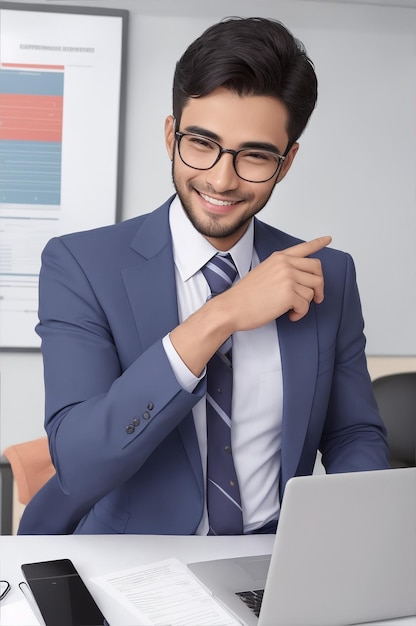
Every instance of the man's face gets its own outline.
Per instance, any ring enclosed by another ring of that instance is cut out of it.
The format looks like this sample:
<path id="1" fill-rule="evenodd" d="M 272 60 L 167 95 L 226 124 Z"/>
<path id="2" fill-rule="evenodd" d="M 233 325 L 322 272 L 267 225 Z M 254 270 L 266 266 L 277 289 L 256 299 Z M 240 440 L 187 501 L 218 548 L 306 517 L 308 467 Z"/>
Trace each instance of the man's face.
<path id="1" fill-rule="evenodd" d="M 284 177 L 290 167 L 298 148 L 298 143 L 292 146 L 282 166 L 271 180 L 261 183 L 250 183 L 238 177 L 233 166 L 232 154 L 224 154 L 212 169 L 202 171 L 193 169 L 182 162 L 179 156 L 174 135 L 175 130 L 173 116 L 168 116 L 165 125 L 165 135 L 168 152 L 173 161 L 173 181 L 178 195 L 193 226 L 219 250 L 228 250 L 238 241 L 247 229 L 251 217 L 260 211 L 268 201 L 276 183 Z M 206 97 L 190 98 L 183 111 L 179 132 L 194 132 L 197 127 L 199 134 L 215 140 L 225 148 L 238 150 L 249 144 L 267 144 L 273 147 L 278 154 L 283 154 L 287 147 L 288 137 L 286 130 L 287 113 L 285 107 L 275 98 L 264 96 L 241 96 L 224 88 L 218 88 Z"/>

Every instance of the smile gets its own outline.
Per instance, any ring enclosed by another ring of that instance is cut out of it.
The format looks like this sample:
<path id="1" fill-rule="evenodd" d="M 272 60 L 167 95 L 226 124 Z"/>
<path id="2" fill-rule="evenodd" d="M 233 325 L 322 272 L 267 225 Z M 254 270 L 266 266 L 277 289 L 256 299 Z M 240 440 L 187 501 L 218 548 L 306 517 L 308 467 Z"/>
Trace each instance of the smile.
<path id="1" fill-rule="evenodd" d="M 202 198 L 206 201 L 214 205 L 219 206 L 231 206 L 235 204 L 239 201 L 229 201 L 219 200 L 211 197 L 200 192 L 199 192 Z"/>

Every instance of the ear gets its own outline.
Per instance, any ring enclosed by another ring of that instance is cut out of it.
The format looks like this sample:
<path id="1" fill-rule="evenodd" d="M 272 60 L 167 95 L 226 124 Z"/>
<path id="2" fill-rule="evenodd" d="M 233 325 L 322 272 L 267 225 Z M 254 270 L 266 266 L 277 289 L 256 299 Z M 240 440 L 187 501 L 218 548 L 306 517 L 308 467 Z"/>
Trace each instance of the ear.
<path id="1" fill-rule="evenodd" d="M 280 170 L 278 177 L 277 182 L 280 182 L 285 177 L 291 166 L 299 148 L 299 145 L 296 141 L 291 147 Z"/>
<path id="2" fill-rule="evenodd" d="M 171 161 L 173 160 L 174 149 L 175 145 L 175 118 L 170 114 L 165 121 L 164 134 L 165 132 L 165 143 L 168 154 Z"/>

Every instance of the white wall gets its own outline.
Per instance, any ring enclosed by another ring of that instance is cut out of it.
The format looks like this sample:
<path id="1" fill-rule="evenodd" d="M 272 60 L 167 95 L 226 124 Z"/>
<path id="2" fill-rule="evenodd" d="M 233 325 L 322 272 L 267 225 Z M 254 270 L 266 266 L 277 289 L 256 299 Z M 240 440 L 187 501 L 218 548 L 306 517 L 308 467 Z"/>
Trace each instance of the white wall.
<path id="1" fill-rule="evenodd" d="M 319 105 L 302 140 L 301 150 L 289 175 L 278 189 L 264 215 L 265 220 L 304 238 L 330 233 L 334 238 L 334 246 L 351 251 L 356 262 L 367 327 L 369 366 L 373 378 L 391 371 L 416 370 L 416 336 L 413 310 L 416 306 L 416 210 L 416 119 L 414 108 L 416 97 L 416 3 L 408 8 L 337 2 L 316 2 L 312 0 L 215 0 L 205 3 L 187 0 L 103 0 L 99 2 L 79 2 L 80 5 L 126 8 L 130 11 L 123 211 L 123 219 L 152 210 L 171 194 L 170 165 L 163 146 L 163 123 L 171 108 L 171 83 L 175 62 L 186 46 L 210 24 L 227 15 L 261 15 L 281 19 L 305 44 L 316 65 L 320 86 Z M 43 408 L 42 361 L 39 353 L 2 352 L 0 356 L 1 385 L 0 416 L 0 447 L 43 435 Z M 59 4 L 78 5 L 76 0 Z M 403 244 L 410 239 L 412 246 Z"/>

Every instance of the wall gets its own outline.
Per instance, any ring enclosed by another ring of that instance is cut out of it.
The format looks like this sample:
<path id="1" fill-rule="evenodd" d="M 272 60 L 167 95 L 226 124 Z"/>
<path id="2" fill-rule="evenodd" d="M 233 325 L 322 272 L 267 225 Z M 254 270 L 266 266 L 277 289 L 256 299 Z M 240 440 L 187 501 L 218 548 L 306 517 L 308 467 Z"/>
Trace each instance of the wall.
<path id="1" fill-rule="evenodd" d="M 413 311 L 416 305 L 416 213 L 415 209 L 416 129 L 414 106 L 416 99 L 416 9 L 305 0 L 213 0 L 204 4 L 187 0 L 101 0 L 102 7 L 126 8 L 130 11 L 126 124 L 122 219 L 152 210 L 171 194 L 170 165 L 163 146 L 163 122 L 170 109 L 172 75 L 176 60 L 188 44 L 208 25 L 227 15 L 262 15 L 279 18 L 302 39 L 315 63 L 320 82 L 319 105 L 302 140 L 301 149 L 291 173 L 277 190 L 263 216 L 266 221 L 305 238 L 331 233 L 334 238 L 334 246 L 351 251 L 356 262 L 365 318 L 370 372 L 375 377 L 391 371 L 416 370 L 416 337 Z M 42 435 L 43 403 L 42 366 L 40 353 L 2 352 L 0 356 L 1 380 L 0 429 L 1 447 Z M 78 2 L 96 7 L 96 2 Z M 77 5 L 77 0 L 66 4 Z"/>

